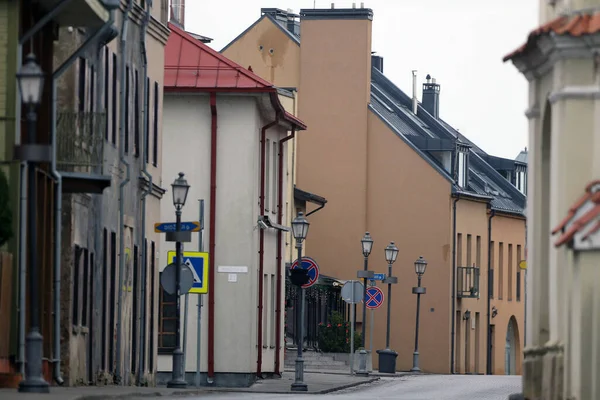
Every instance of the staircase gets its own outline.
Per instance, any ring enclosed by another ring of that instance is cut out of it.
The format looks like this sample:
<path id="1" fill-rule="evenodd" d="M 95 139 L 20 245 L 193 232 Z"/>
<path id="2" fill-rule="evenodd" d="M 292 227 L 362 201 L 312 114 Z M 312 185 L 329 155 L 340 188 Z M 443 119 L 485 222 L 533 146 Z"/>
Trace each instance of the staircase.
<path id="1" fill-rule="evenodd" d="M 323 353 L 317 352 L 313 350 L 307 350 L 303 352 L 304 368 L 307 371 L 346 371 L 350 368 L 346 361 L 336 360 L 333 354 Z M 293 370 L 295 367 L 295 362 L 297 355 L 297 348 L 286 348 L 285 351 L 284 364 L 284 368 L 288 370 Z"/>

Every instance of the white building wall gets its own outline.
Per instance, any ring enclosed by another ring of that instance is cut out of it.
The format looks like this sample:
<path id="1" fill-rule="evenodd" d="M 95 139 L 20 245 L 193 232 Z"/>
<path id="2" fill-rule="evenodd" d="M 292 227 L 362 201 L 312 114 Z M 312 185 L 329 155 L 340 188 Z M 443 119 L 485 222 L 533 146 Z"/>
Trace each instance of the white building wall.
<path id="1" fill-rule="evenodd" d="M 274 304 L 276 285 L 276 230 L 270 229 L 265 231 L 264 277 L 258 277 L 259 230 L 257 223 L 259 212 L 260 178 L 260 130 L 268 121 L 262 119 L 255 99 L 250 97 L 217 95 L 217 201 L 215 249 L 214 259 L 215 271 L 215 286 L 208 289 L 215 291 L 215 373 L 255 373 L 257 357 L 257 308 L 259 278 L 264 280 L 264 298 L 263 367 L 266 372 L 272 371 L 274 362 Z M 167 94 L 164 99 L 163 122 L 163 187 L 170 189 L 169 185 L 177 176 L 177 172 L 184 172 L 190 187 L 186 204 L 182 212 L 182 221 L 199 220 L 199 199 L 204 199 L 205 230 L 204 235 L 204 251 L 209 251 L 210 181 L 211 114 L 208 94 L 180 95 Z M 197 311 L 198 295 L 190 294 L 189 299 L 186 356 L 186 372 L 192 373 L 196 371 Z M 203 295 L 201 343 L 201 372 L 207 372 L 208 314 L 208 295 Z M 161 221 L 174 221 L 175 217 L 170 192 L 161 203 Z M 164 235 L 161 239 L 159 271 L 167 266 L 167 251 L 176 249 L 174 243 L 166 242 Z M 229 282 L 229 274 L 217 272 L 224 266 L 247 267 L 249 273 L 238 273 L 236 282 Z M 172 355 L 158 355 L 158 371 L 165 372 L 171 371 Z M 270 146 L 285 134 L 282 128 L 274 127 L 267 131 Z M 184 251 L 198 251 L 198 233 L 192 233 L 192 243 L 184 244 Z M 275 176 L 271 172 L 270 200 Z M 269 211 L 270 220 L 276 221 L 276 215 Z M 272 146 L 269 166 L 273 168 Z M 286 181 L 287 168 L 284 168 L 284 186 Z"/>

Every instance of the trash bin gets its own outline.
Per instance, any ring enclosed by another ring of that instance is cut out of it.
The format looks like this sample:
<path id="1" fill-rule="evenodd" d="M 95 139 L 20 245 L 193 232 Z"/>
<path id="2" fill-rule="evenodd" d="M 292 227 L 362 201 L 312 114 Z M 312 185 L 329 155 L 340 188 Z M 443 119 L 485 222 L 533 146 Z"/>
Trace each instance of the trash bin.
<path id="1" fill-rule="evenodd" d="M 378 364 L 380 373 L 396 373 L 396 360 L 398 353 L 390 349 L 385 349 L 383 350 L 376 350 L 379 356 L 379 360 Z"/>

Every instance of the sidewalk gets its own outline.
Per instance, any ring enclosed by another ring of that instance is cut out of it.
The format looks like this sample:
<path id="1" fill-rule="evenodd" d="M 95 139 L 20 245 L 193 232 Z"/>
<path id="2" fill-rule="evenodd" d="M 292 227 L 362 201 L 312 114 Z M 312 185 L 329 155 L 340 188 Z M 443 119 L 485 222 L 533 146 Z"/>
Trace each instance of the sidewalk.
<path id="1" fill-rule="evenodd" d="M 375 370 L 370 372 L 368 378 L 382 377 L 391 378 L 398 377 L 398 378 L 406 376 L 415 375 L 426 375 L 423 373 L 416 373 L 408 371 L 396 372 L 395 374 L 385 373 L 380 373 L 379 371 Z M 349 366 L 347 370 L 327 370 L 327 371 L 316 369 L 305 369 L 305 376 L 307 373 L 314 374 L 340 375 L 350 376 Z M 286 368 L 284 372 L 293 374 L 295 370 Z"/>
<path id="2" fill-rule="evenodd" d="M 294 381 L 294 373 L 285 371 L 281 379 L 266 379 L 257 381 L 254 385 L 248 388 L 237 388 L 207 387 L 184 389 L 170 389 L 163 387 L 152 388 L 129 386 L 88 386 L 67 388 L 63 387 L 50 387 L 50 395 L 30 394 L 19 393 L 14 389 L 0 389 L 0 400 L 36 400 L 40 399 L 53 400 L 90 400 L 113 399 L 124 399 L 144 397 L 169 397 L 176 396 L 181 397 L 194 396 L 214 392 L 247 392 L 256 393 L 287 394 L 291 393 L 290 386 Z M 307 384 L 309 394 L 324 394 L 380 380 L 377 376 L 362 377 L 339 374 L 305 372 L 304 377 Z"/>

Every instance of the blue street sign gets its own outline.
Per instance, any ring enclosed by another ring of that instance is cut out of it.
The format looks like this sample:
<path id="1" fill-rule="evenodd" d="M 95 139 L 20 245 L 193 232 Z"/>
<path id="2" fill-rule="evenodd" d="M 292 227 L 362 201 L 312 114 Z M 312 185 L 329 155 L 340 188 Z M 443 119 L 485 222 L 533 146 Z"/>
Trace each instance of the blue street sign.
<path id="1" fill-rule="evenodd" d="M 155 223 L 154 228 L 156 233 L 176 232 L 176 222 L 163 222 L 161 223 Z M 181 222 L 181 232 L 196 232 L 200 231 L 200 223 L 197 221 L 193 221 L 189 222 Z"/>
<path id="2" fill-rule="evenodd" d="M 318 265 L 315 260 L 309 257 L 302 257 L 302 268 L 308 270 L 309 282 L 301 287 L 306 288 L 310 287 L 316 283 L 318 279 L 319 275 L 319 269 Z M 298 267 L 298 259 L 291 265 L 291 269 L 294 269 Z"/>
<path id="3" fill-rule="evenodd" d="M 382 273 L 375 273 L 373 277 L 374 278 L 368 278 L 371 280 L 378 281 L 382 281 L 386 279 L 386 274 Z"/>
<path id="4" fill-rule="evenodd" d="M 367 308 L 372 309 L 377 309 L 383 304 L 384 300 L 384 296 L 383 292 L 380 288 L 376 287 L 368 287 L 366 293 L 365 302 Z"/>
<path id="5" fill-rule="evenodd" d="M 204 294 L 208 293 L 208 261 L 209 253 L 201 252 L 184 251 L 182 257 L 182 263 L 188 265 L 192 272 L 194 277 L 194 282 L 188 293 Z M 175 263 L 176 251 L 168 251 L 168 263 Z"/>

